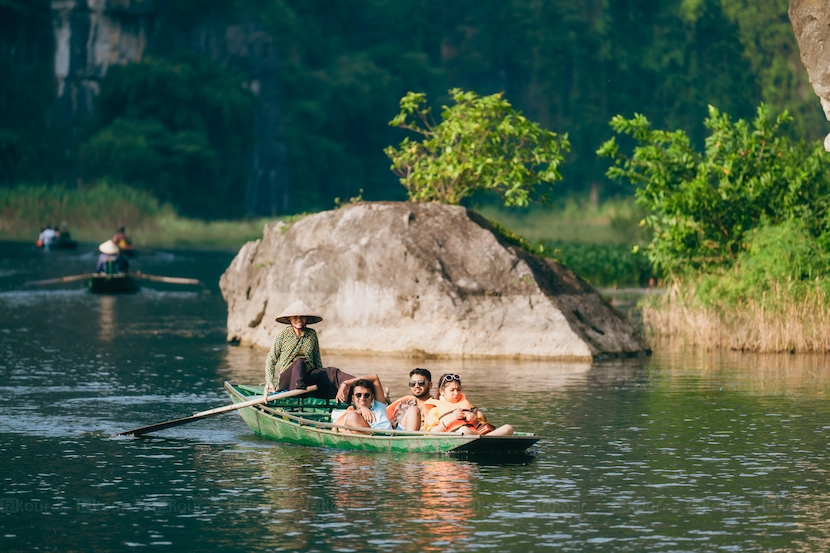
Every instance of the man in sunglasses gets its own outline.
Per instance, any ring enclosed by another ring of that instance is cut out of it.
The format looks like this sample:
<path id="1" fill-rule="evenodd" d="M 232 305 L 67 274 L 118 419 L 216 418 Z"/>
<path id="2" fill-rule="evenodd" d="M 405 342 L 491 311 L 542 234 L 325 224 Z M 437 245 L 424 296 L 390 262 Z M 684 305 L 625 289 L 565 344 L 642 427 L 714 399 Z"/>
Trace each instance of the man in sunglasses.
<path id="1" fill-rule="evenodd" d="M 359 377 L 345 381 L 338 392 L 337 399 L 342 402 L 346 402 L 350 389 L 351 393 L 352 406 L 335 420 L 335 424 L 353 427 L 389 430 L 393 429 L 386 412 L 386 397 L 379 379 L 376 374 L 364 377 Z M 377 400 L 381 397 L 383 402 Z"/>
<path id="2" fill-rule="evenodd" d="M 431 373 L 427 369 L 415 368 L 410 372 L 409 379 L 410 395 L 402 397 L 391 405 L 389 409 L 392 413 L 390 418 L 399 430 L 419 431 L 423 429 L 423 422 L 425 418 L 424 405 L 427 400 L 432 399 L 430 394 L 432 386 Z"/>

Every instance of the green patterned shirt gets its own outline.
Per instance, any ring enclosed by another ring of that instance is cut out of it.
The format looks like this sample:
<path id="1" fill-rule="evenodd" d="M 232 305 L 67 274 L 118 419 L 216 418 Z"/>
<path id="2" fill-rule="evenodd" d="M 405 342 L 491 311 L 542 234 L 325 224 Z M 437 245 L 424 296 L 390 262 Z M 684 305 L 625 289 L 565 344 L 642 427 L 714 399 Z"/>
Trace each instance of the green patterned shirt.
<path id="1" fill-rule="evenodd" d="M 307 327 L 302 330 L 299 337 L 295 334 L 292 326 L 288 326 L 276 334 L 273 345 L 268 355 L 265 366 L 266 380 L 266 385 L 270 384 L 276 387 L 278 383 L 278 377 L 275 382 L 275 373 L 277 365 L 279 365 L 279 374 L 289 367 L 294 360 L 299 357 L 305 358 L 309 370 L 322 369 L 322 364 L 317 335 L 315 330 Z"/>

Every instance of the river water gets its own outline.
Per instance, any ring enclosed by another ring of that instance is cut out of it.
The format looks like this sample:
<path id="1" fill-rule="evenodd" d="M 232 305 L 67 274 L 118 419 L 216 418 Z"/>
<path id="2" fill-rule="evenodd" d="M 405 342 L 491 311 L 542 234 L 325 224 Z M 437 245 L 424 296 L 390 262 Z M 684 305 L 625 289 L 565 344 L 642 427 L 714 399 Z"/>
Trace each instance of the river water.
<path id="1" fill-rule="evenodd" d="M 255 437 L 234 412 L 141 438 L 114 438 L 115 432 L 176 418 L 228 403 L 222 382 L 259 383 L 263 378 L 265 352 L 225 345 L 226 309 L 217 282 L 233 253 L 162 250 L 143 252 L 131 265 L 145 273 L 200 278 L 207 288 L 149 284 L 135 295 L 111 297 L 88 294 L 81 283 L 23 288 L 26 281 L 84 272 L 95 266 L 94 245 L 71 252 L 40 252 L 27 244 L 0 244 L 0 551 L 123 551 L 133 547 L 161 551 L 701 551 L 830 551 L 828 460 L 830 370 L 827 358 L 660 352 L 648 358 L 600 363 L 570 363 L 323 356 L 324 362 L 352 373 L 377 372 L 395 396 L 404 394 L 410 368 L 460 372 L 470 400 L 486 407 L 490 419 L 543 437 L 526 456 L 485 458 L 343 452 L 279 444 Z"/>

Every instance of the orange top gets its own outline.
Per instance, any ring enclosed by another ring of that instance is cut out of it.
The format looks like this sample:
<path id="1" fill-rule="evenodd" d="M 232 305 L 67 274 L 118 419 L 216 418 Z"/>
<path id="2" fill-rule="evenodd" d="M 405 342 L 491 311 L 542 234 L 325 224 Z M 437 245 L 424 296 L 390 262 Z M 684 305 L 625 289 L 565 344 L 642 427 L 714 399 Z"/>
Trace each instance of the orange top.
<path id="1" fill-rule="evenodd" d="M 472 409 L 473 407 L 462 392 L 458 401 L 454 403 L 440 399 L 431 399 L 426 401 L 424 405 L 424 411 L 427 413 L 424 425 L 424 431 L 430 431 L 439 424 L 442 416 L 457 409 Z M 459 424 L 454 427 L 457 428 L 465 424 Z M 448 425 L 452 424 L 451 420 L 446 422 Z"/>

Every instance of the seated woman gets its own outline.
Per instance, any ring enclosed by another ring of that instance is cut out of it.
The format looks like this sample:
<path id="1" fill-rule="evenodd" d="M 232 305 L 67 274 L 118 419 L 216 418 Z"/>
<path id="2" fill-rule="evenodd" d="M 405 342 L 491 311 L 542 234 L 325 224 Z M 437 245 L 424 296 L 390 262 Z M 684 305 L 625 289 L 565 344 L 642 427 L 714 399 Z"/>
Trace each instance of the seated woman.
<path id="1" fill-rule="evenodd" d="M 287 390 L 304 389 L 310 385 L 317 385 L 318 389 L 310 394 L 314 397 L 329 399 L 334 398 L 342 382 L 353 377 L 334 367 L 322 367 L 319 344 L 316 332 L 305 325 L 321 322 L 322 317 L 313 312 L 304 302 L 298 300 L 285 309 L 275 320 L 289 326 L 276 333 L 272 347 L 266 359 L 265 371 L 266 375 L 265 393 L 269 394 L 277 390 Z"/>
<path id="2" fill-rule="evenodd" d="M 333 423 L 352 427 L 369 428 L 387 430 L 393 429 L 386 412 L 385 395 L 380 382 L 376 374 L 369 377 L 361 377 L 344 382 L 337 394 L 337 399 L 342 402 L 347 401 L 348 390 L 351 389 L 352 401 L 353 405 L 338 418 Z M 379 401 L 375 398 L 382 398 L 384 402 Z"/>
<path id="3" fill-rule="evenodd" d="M 427 400 L 424 408 L 427 412 L 424 430 L 431 432 L 454 432 L 464 434 L 471 434 L 478 433 L 478 427 L 481 422 L 478 414 L 462 392 L 460 376 L 456 374 L 443 374 L 439 380 L 438 385 L 438 399 Z M 513 429 L 511 425 L 503 425 L 486 433 L 491 436 L 506 435 L 513 435 Z"/>

